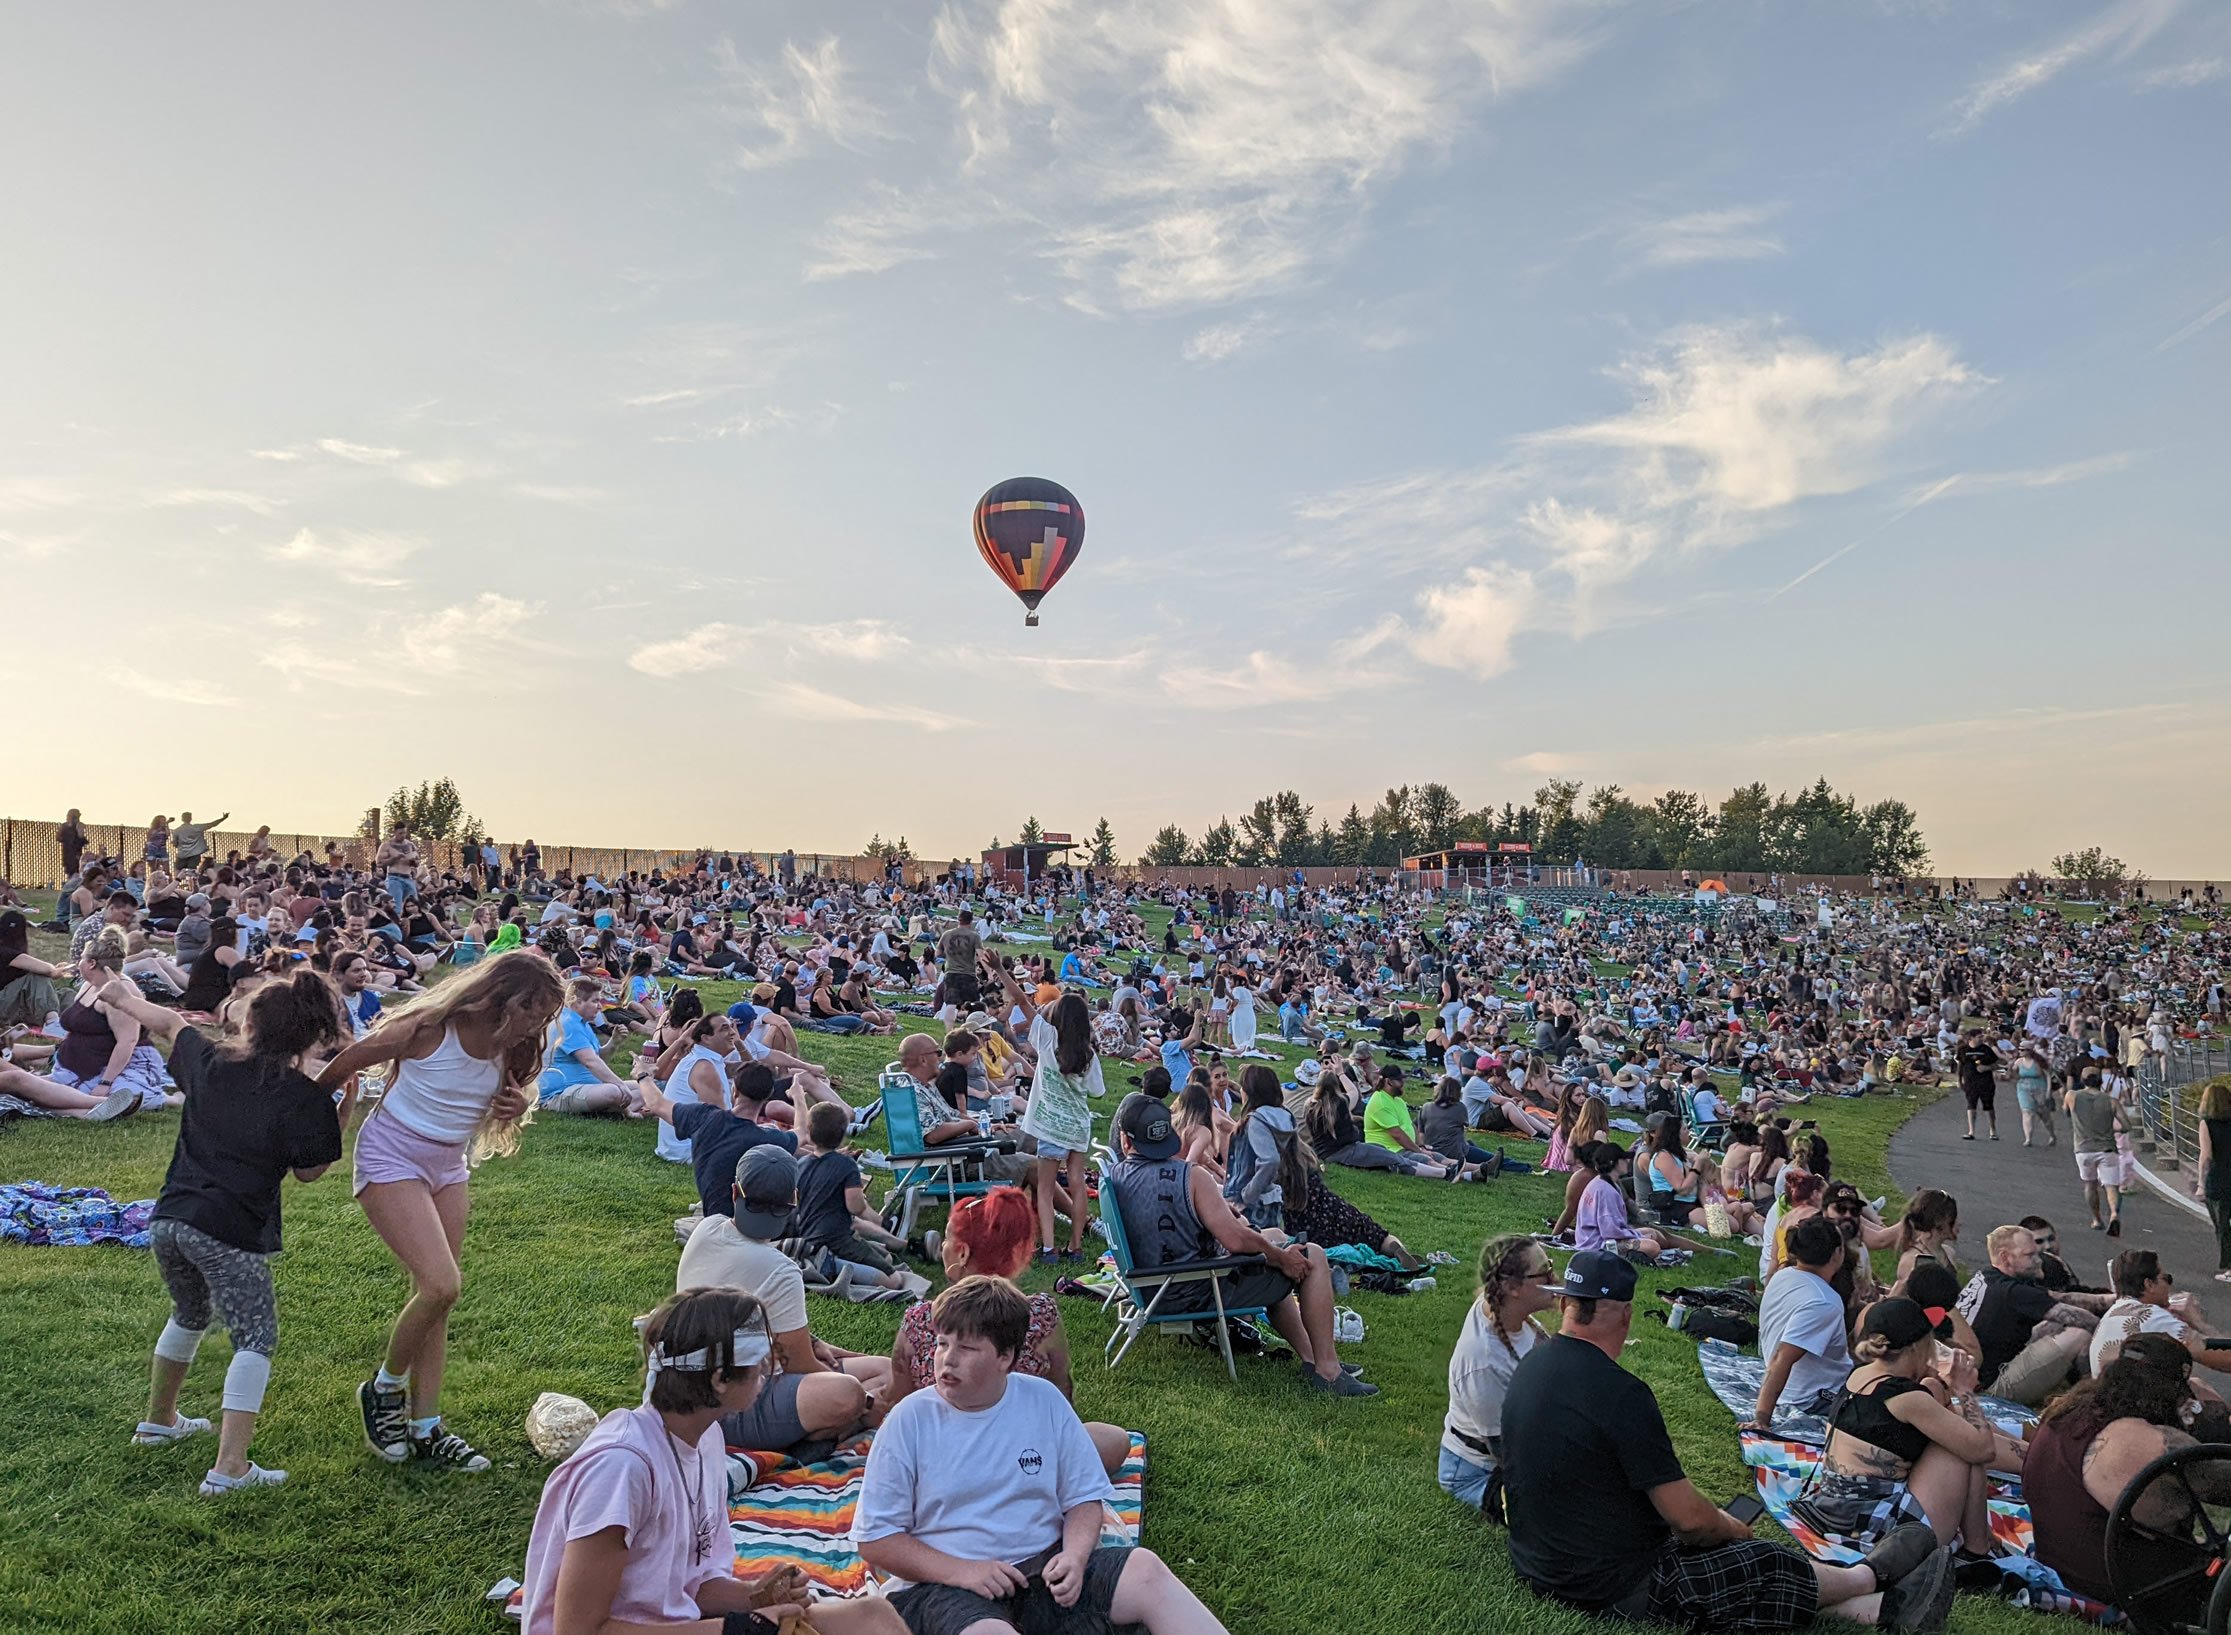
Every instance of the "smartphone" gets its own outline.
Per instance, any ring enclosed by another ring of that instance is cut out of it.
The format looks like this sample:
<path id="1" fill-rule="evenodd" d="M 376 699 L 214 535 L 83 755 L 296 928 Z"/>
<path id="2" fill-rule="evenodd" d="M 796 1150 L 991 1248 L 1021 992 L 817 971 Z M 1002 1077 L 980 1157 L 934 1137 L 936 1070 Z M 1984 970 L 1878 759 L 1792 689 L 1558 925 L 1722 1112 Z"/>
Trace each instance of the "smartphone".
<path id="1" fill-rule="evenodd" d="M 1730 1500 L 1723 1507 L 1726 1513 L 1736 1520 L 1746 1525 L 1754 1524 L 1764 1514 L 1765 1504 L 1755 1493 L 1745 1493 Z"/>

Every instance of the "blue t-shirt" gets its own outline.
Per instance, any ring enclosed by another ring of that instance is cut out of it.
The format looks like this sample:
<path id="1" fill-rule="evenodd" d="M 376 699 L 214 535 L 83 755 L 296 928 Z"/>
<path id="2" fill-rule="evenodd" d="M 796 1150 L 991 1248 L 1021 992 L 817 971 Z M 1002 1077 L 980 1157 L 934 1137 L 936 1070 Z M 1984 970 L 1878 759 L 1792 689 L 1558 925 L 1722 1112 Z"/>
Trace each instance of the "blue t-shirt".
<path id="1" fill-rule="evenodd" d="M 572 1008 L 562 1008 L 553 1030 L 550 1061 L 538 1080 L 539 1099 L 546 1101 L 552 1096 L 574 1086 L 600 1082 L 592 1070 L 578 1060 L 575 1053 L 585 1049 L 593 1053 L 598 1051 L 599 1043 L 588 1023 Z"/>
<path id="2" fill-rule="evenodd" d="M 1172 1039 L 1164 1042 L 1160 1048 L 1162 1063 L 1169 1074 L 1172 1086 L 1181 1090 L 1189 1078 L 1192 1067 L 1192 1061 L 1181 1040 Z"/>
<path id="3" fill-rule="evenodd" d="M 1083 964 L 1078 953 L 1073 950 L 1065 954 L 1060 966 L 1059 977 L 1062 982 L 1082 982 L 1085 976 Z"/>
<path id="4" fill-rule="evenodd" d="M 717 1106 L 691 1103 L 675 1105 L 672 1124 L 676 1135 L 690 1142 L 693 1171 L 705 1216 L 732 1216 L 735 1173 L 738 1160 L 753 1146 L 772 1142 L 795 1154 L 797 1147 L 795 1134 L 752 1122 Z"/>

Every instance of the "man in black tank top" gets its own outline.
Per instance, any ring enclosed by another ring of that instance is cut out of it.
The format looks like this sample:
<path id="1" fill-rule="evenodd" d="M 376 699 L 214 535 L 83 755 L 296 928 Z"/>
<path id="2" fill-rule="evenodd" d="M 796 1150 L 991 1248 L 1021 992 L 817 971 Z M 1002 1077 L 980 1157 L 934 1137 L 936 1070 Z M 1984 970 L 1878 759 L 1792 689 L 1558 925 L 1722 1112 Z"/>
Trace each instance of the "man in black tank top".
<path id="1" fill-rule="evenodd" d="M 1275 1243 L 1238 1216 L 1206 1173 L 1177 1157 L 1179 1142 L 1166 1105 L 1136 1091 L 1120 1105 L 1115 1124 L 1122 1157 L 1108 1176 L 1138 1272 L 1221 1255 L 1261 1255 L 1267 1264 L 1228 1271 L 1218 1277 L 1224 1309 L 1261 1307 L 1301 1362 L 1304 1378 L 1317 1388 L 1342 1396 L 1375 1396 L 1378 1389 L 1341 1367 L 1334 1347 L 1331 1272 L 1321 1247 Z M 1207 1278 L 1169 1285 L 1157 1310 L 1161 1312 L 1214 1311 L 1216 1296 Z"/>

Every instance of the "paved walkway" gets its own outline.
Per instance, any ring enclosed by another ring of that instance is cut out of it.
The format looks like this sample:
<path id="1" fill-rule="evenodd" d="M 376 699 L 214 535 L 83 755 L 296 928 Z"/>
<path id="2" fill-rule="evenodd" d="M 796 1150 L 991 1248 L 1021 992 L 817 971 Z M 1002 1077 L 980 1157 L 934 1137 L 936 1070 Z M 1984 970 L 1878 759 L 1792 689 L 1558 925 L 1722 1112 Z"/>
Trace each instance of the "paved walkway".
<path id="1" fill-rule="evenodd" d="M 1993 1228 L 2035 1213 L 2050 1219 L 2059 1230 L 2062 1253 L 2085 1284 L 2107 1286 L 2106 1261 L 2120 1247 L 2156 1249 L 2182 1289 L 2191 1289 L 2218 1317 L 2231 1315 L 2231 1289 L 2211 1282 L 2218 1262 L 2210 1223 L 2170 1202 L 2142 1182 L 2123 1195 L 2123 1235 L 2118 1242 L 2088 1229 L 2089 1213 L 2075 1168 L 2066 1116 L 2058 1120 L 2059 1146 L 2024 1149 L 2010 1086 L 1999 1095 L 2001 1140 L 1992 1144 L 1982 1132 L 1974 1142 L 1963 1141 L 1964 1104 L 1955 1091 L 1920 1112 L 1893 1136 L 1888 1153 L 1892 1175 L 1909 1195 L 1924 1184 L 1941 1187 L 1960 1201 L 1961 1237 L 1956 1251 L 1963 1266 L 1973 1270 L 1985 1263 L 1985 1236 Z M 2164 1179 L 2189 1191 L 2190 1171 L 2162 1172 Z"/>

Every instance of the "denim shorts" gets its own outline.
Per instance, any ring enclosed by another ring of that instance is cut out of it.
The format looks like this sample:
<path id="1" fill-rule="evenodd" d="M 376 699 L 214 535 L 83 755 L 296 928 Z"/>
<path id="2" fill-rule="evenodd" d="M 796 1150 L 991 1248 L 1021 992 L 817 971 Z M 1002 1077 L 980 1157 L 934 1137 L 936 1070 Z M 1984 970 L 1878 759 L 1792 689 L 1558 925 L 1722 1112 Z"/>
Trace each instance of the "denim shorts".
<path id="1" fill-rule="evenodd" d="M 1475 1509 L 1481 1507 L 1492 1473 L 1491 1467 L 1478 1464 L 1443 1447 L 1439 1450 L 1438 1467 L 1438 1482 L 1444 1491 Z"/>

